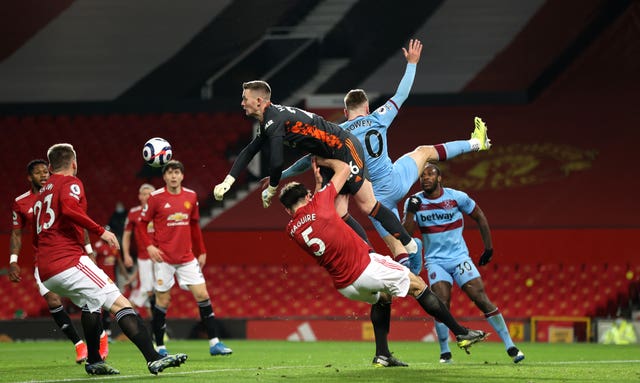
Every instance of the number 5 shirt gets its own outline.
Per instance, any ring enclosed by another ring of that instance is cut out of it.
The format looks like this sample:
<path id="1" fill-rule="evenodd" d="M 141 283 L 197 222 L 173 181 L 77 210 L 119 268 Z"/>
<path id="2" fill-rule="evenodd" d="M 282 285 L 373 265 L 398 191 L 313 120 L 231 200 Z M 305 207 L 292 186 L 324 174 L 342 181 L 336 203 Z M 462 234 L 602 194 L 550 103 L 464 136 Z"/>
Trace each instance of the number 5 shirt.
<path id="1" fill-rule="evenodd" d="M 361 275 L 370 262 L 369 254 L 370 248 L 338 215 L 335 210 L 334 203 L 337 193 L 333 184 L 329 183 L 315 194 L 308 204 L 298 209 L 291 219 L 286 228 L 288 234 L 294 239 L 297 244 L 315 259 L 317 263 L 328 271 L 337 290 L 349 286 Z"/>

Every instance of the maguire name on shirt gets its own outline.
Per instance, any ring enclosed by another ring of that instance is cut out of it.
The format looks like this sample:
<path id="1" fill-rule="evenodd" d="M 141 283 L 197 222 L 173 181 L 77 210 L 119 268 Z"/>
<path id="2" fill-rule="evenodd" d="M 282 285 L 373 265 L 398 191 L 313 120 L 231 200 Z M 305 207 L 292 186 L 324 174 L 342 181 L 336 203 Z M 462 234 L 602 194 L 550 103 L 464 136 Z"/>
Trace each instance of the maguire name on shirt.
<path id="1" fill-rule="evenodd" d="M 294 235 L 299 228 L 304 224 L 311 221 L 315 221 L 316 219 L 316 215 L 317 214 L 313 213 L 312 214 L 308 214 L 303 216 L 294 223 L 290 232 L 290 236 L 294 236 Z"/>

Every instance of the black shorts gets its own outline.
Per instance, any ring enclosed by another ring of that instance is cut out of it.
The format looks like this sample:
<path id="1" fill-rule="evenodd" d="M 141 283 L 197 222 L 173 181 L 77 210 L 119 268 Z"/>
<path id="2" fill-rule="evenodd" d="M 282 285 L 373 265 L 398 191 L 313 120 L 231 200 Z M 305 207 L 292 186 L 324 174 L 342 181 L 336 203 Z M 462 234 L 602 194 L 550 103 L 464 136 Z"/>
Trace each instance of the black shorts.
<path id="1" fill-rule="evenodd" d="M 364 163 L 364 153 L 361 144 L 355 136 L 352 135 L 345 140 L 345 144 L 335 152 L 333 159 L 338 159 L 348 164 L 351 169 L 351 175 L 343 187 L 340 191 L 340 194 L 348 194 L 355 195 L 359 190 L 364 182 L 365 179 L 368 179 L 368 172 Z M 323 167 L 321 167 L 320 171 L 323 178 L 323 185 L 329 182 L 334 173 L 332 169 Z"/>

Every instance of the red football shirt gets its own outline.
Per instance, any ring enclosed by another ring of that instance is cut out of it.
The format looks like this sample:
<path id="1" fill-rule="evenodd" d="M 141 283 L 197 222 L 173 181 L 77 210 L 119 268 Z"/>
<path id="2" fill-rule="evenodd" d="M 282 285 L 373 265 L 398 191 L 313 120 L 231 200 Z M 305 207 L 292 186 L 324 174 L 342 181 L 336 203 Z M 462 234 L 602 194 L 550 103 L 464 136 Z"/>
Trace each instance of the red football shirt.
<path id="1" fill-rule="evenodd" d="M 338 215 L 335 209 L 334 202 L 337 193 L 332 183 L 328 183 L 325 187 L 316 193 L 308 204 L 298 209 L 288 224 L 286 229 L 288 233 L 297 243 L 303 249 L 313 257 L 317 263 L 328 271 L 337 289 L 343 288 L 351 284 L 359 277 L 370 262 L 369 254 L 370 248 Z"/>
<path id="2" fill-rule="evenodd" d="M 180 264 L 189 262 L 194 259 L 194 252 L 192 248 L 192 243 L 196 246 L 195 253 L 199 255 L 206 252 L 202 238 L 199 222 L 199 208 L 197 194 L 192 190 L 182 187 L 179 194 L 171 194 L 163 187 L 151 193 L 146 205 L 142 210 L 140 218 L 141 225 L 137 229 L 136 233 L 140 238 L 146 247 L 152 244 L 164 252 L 164 261 L 170 264 Z M 140 228 L 145 227 L 149 222 L 153 223 L 154 233 L 148 233 Z"/>
<path id="3" fill-rule="evenodd" d="M 98 240 L 94 245 L 94 251 L 96 255 L 96 263 L 109 277 L 112 282 L 116 280 L 115 272 L 115 268 L 117 263 L 117 259 L 120 255 L 118 250 L 102 240 Z"/>
<path id="4" fill-rule="evenodd" d="M 83 249 L 85 228 L 90 232 L 99 236 L 104 233 L 104 229 L 86 215 L 87 203 L 82 182 L 74 176 L 66 176 L 53 173 L 39 193 L 36 201 L 33 206 L 34 224 L 36 232 L 35 238 L 36 254 L 41 280 L 45 281 L 49 278 L 77 264 L 84 253 Z"/>
<path id="5" fill-rule="evenodd" d="M 150 259 L 147 250 L 142 241 L 139 235 L 135 235 L 135 233 L 138 229 L 137 228 L 138 225 L 143 225 L 140 221 L 140 217 L 142 210 L 142 206 L 137 206 L 130 209 L 125 222 L 125 226 L 124 231 L 131 231 L 134 235 L 135 241 L 137 248 L 137 258 L 144 260 Z M 146 226 L 149 233 L 149 228 Z"/>
<path id="6" fill-rule="evenodd" d="M 32 232 L 33 218 L 33 205 L 39 196 L 30 190 L 15 198 L 12 204 L 12 230 L 19 230 L 27 228 Z M 34 262 L 37 266 L 37 257 Z"/>
<path id="7" fill-rule="evenodd" d="M 33 216 L 33 205 L 39 196 L 30 190 L 15 198 L 12 204 L 12 229 L 22 229 L 26 227 L 31 228 Z"/>

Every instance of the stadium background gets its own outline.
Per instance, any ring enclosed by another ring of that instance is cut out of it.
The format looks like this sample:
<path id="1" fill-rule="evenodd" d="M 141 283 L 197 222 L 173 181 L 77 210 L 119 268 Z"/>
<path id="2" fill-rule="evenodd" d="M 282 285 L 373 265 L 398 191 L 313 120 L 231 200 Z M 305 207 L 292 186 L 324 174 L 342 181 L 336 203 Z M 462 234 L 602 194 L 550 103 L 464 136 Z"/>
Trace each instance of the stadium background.
<path id="1" fill-rule="evenodd" d="M 419 146 L 468 137 L 474 115 L 483 116 L 495 146 L 489 152 L 462 156 L 444 164 L 446 185 L 467 190 L 484 209 L 491 224 L 496 252 L 493 262 L 482 271 L 491 296 L 511 323 L 522 323 L 523 338 L 531 335 L 530 318 L 535 316 L 610 317 L 637 311 L 640 274 L 636 242 L 640 232 L 635 197 L 640 181 L 634 161 L 638 139 L 637 133 L 640 50 L 640 1 L 466 0 L 386 2 L 382 1 L 206 1 L 190 0 L 174 4 L 57 0 L 43 3 L 30 1 L 7 1 L 0 29 L 0 113 L 3 209 L 6 217 L 0 237 L 8 247 L 10 200 L 28 189 L 24 167 L 31 158 L 44 157 L 50 144 L 70 141 L 78 150 L 79 174 L 87 189 L 90 216 L 106 225 L 120 200 L 128 208 L 136 204 L 137 186 L 148 181 L 160 187 L 163 180 L 142 162 L 140 152 L 145 139 L 158 135 L 172 142 L 175 157 L 186 164 L 185 186 L 198 191 L 209 258 L 206 272 L 216 314 L 231 333 L 238 331 L 249 337 L 302 337 L 309 322 L 317 338 L 332 337 L 332 323 L 308 321 L 334 319 L 366 338 L 367 305 L 346 301 L 333 291 L 327 277 L 289 241 L 282 230 L 288 218 L 277 205 L 263 210 L 255 184 L 263 169 L 258 164 L 236 184 L 232 203 L 214 203 L 211 188 L 225 176 L 236 154 L 252 136 L 252 123 L 240 109 L 240 82 L 261 77 L 272 83 L 274 101 L 302 106 L 337 122 L 342 118 L 340 100 L 346 90 L 362 86 L 372 97 L 372 106 L 379 105 L 394 93 L 405 66 L 399 47 L 415 36 L 425 44 L 412 92 L 389 132 L 392 159 Z M 29 318 L 43 317 L 44 333 L 55 336 L 46 308 L 30 276 L 31 259 L 27 236 L 20 259 L 25 280 L 18 286 L 0 278 L 0 319 L 9 320 L 19 312 Z M 394 318 L 407 320 L 405 326 L 395 326 L 391 339 L 419 332 L 399 330 L 421 325 L 426 339 L 431 330 L 414 302 L 402 300 L 394 304 Z M 177 291 L 168 317 L 197 318 L 197 309 L 186 293 Z M 478 310 L 459 293 L 454 293 L 453 314 L 482 322 Z M 474 256 L 482 251 L 479 233 L 469 221 L 465 233 Z M 373 231 L 369 234 L 379 252 L 386 250 Z M 545 327 L 533 336 L 544 341 L 550 336 Z M 0 256 L 0 265 L 8 265 L 8 251 Z M 371 231 L 367 217 L 353 213 Z M 1 322 L 7 330 L 20 321 Z M 585 330 L 577 324 L 576 337 Z"/>

